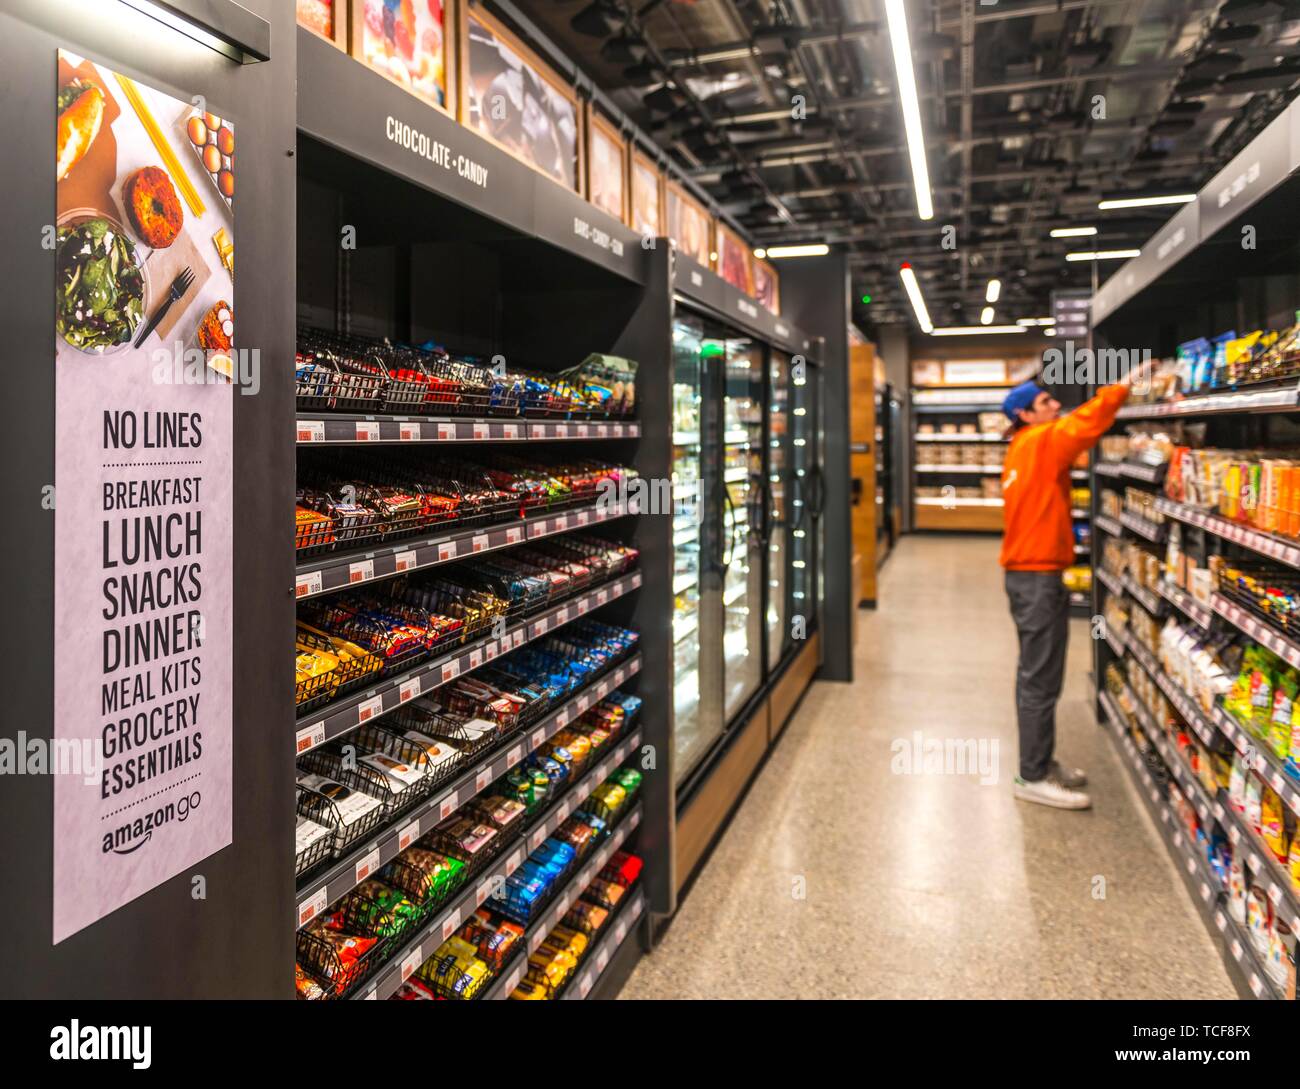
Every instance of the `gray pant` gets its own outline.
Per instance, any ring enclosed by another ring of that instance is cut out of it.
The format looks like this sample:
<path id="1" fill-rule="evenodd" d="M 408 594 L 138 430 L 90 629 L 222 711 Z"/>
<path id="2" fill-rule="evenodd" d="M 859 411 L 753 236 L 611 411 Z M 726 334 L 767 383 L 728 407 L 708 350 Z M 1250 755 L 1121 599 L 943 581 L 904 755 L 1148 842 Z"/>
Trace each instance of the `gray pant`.
<path id="1" fill-rule="evenodd" d="M 1055 735 L 1055 710 L 1062 688 L 1068 638 L 1069 597 L 1059 572 L 1030 572 L 1006 571 L 1005 585 L 1019 638 L 1019 660 L 1017 673 L 1016 696 L 1019 737 L 1019 764 L 1021 779 L 1037 782 L 1046 776 L 1054 753 Z"/>

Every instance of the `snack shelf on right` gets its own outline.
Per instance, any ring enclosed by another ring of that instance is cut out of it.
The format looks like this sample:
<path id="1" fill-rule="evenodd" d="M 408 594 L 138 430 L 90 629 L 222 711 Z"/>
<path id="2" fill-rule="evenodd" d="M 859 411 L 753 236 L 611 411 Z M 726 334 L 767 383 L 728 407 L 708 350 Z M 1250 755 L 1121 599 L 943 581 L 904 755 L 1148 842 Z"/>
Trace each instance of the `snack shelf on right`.
<path id="1" fill-rule="evenodd" d="M 1294 999 L 1296 936 L 1300 928 L 1300 715 L 1295 714 L 1300 677 L 1300 513 L 1296 488 L 1300 429 L 1293 418 L 1300 367 L 1300 322 L 1291 274 L 1300 242 L 1299 192 L 1285 122 L 1262 135 L 1289 143 L 1281 157 L 1250 148 L 1194 201 L 1177 212 L 1133 261 L 1105 282 L 1092 303 L 1097 358 L 1125 347 L 1142 349 L 1158 361 L 1148 386 L 1135 392 L 1093 455 L 1094 611 L 1106 621 L 1093 649 L 1099 721 L 1111 724 L 1125 763 L 1139 750 L 1135 775 L 1172 854 L 1186 856 L 1189 890 L 1222 950 L 1223 966 L 1245 996 Z M 1239 227 L 1260 215 L 1270 221 L 1270 236 L 1256 251 L 1242 252 Z M 1237 176 L 1250 179 L 1244 190 L 1228 183 Z M 1268 170 L 1247 170 L 1267 158 Z"/>

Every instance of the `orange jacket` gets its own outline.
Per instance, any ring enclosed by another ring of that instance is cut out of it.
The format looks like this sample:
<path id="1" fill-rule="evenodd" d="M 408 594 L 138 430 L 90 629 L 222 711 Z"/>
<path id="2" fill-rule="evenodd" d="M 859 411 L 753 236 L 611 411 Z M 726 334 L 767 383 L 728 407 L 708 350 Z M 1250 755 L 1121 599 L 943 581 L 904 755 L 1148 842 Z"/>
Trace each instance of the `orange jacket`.
<path id="1" fill-rule="evenodd" d="M 1008 571 L 1060 571 L 1074 563 L 1069 473 L 1074 461 L 1108 430 L 1129 392 L 1128 386 L 1114 385 L 1103 388 L 1094 398 L 1053 422 L 1022 428 L 1011 439 L 1002 474 L 1005 527 L 1000 562 Z"/>

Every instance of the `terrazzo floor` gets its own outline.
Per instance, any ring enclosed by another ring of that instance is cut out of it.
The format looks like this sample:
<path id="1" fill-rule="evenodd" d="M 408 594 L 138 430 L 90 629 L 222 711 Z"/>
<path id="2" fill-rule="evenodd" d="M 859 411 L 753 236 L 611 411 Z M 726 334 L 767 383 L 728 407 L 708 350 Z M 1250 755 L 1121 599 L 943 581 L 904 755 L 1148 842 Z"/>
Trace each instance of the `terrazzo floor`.
<path id="1" fill-rule="evenodd" d="M 1012 685 L 1017 651 L 993 538 L 906 537 L 882 569 L 878 611 L 861 613 L 854 684 L 814 684 L 653 954 L 641 958 L 621 998 L 1236 998 L 1213 944 L 1108 738 L 1091 716 L 1088 623 L 1073 620 L 1067 680 L 1058 712 L 1058 757 L 1089 772 L 1094 809 L 1080 814 L 1015 802 L 1010 789 L 1017 765 Z M 903 774 L 900 738 L 910 750 L 915 730 L 925 739 L 968 738 L 983 742 L 998 782 L 985 786 L 977 774 Z"/>

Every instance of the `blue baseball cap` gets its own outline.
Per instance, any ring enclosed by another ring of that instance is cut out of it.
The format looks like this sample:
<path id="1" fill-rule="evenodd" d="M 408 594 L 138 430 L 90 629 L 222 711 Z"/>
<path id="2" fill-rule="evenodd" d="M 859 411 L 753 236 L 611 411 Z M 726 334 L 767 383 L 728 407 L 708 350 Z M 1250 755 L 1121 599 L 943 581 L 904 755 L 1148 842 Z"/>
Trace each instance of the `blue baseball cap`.
<path id="1" fill-rule="evenodd" d="M 1033 380 L 1023 383 L 1011 390 L 1004 400 L 1002 409 L 1012 423 L 1019 423 L 1019 412 L 1031 409 L 1038 395 L 1047 392 Z"/>

